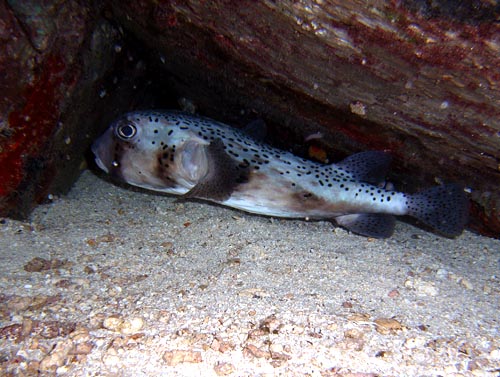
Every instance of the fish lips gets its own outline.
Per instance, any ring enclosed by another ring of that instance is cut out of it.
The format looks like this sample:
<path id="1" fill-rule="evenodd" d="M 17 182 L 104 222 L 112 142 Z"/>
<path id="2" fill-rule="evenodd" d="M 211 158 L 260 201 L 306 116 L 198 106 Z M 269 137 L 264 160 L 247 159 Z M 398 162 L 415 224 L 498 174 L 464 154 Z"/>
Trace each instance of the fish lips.
<path id="1" fill-rule="evenodd" d="M 106 173 L 110 173 L 110 169 L 113 165 L 113 144 L 111 135 L 109 130 L 106 132 L 92 144 L 91 149 L 95 157 L 95 162 L 99 168 L 106 172 Z"/>

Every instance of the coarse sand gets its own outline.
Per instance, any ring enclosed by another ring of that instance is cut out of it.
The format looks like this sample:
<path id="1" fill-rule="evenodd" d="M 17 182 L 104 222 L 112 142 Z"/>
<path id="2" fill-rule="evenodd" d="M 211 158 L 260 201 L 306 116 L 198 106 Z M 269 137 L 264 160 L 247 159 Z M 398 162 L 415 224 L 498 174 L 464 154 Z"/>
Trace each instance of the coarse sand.
<path id="1" fill-rule="evenodd" d="M 180 201 L 175 198 L 116 186 L 86 170 L 68 195 L 36 208 L 28 223 L 5 219 L 0 223 L 0 376 L 56 375 L 67 376 L 373 376 L 500 376 L 500 241 L 466 232 L 456 239 L 447 239 L 399 221 L 394 236 L 384 241 L 356 236 L 325 221 L 313 222 L 265 218 L 198 201 Z"/>

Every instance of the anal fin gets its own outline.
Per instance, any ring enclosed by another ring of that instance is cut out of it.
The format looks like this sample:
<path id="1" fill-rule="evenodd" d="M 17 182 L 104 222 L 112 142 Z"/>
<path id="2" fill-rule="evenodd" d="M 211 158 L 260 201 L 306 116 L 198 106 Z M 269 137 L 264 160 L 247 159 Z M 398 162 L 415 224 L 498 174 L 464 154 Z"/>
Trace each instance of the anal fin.
<path id="1" fill-rule="evenodd" d="M 389 238 L 393 233 L 395 225 L 395 217 L 387 214 L 367 213 L 362 213 L 360 214 L 351 214 L 339 216 L 335 218 L 336 222 L 341 226 L 357 234 L 369 237 L 378 238 Z"/>

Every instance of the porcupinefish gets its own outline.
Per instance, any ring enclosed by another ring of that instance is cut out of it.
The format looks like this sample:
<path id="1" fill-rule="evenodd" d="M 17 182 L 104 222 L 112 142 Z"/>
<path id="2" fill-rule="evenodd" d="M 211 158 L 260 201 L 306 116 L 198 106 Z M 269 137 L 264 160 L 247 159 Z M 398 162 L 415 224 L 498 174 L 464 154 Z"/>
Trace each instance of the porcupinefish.
<path id="1" fill-rule="evenodd" d="M 410 215 L 449 238 L 461 234 L 467 218 L 467 199 L 462 188 L 456 184 L 440 185 L 416 194 L 408 194 L 381 187 L 390 163 L 390 156 L 383 152 L 371 151 L 354 154 L 338 163 L 325 165 L 307 160 L 257 141 L 244 132 L 210 119 L 174 111 L 139 111 L 126 114 L 114 121 L 101 137 L 96 140 L 92 147 L 97 165 L 112 176 L 132 185 L 151 190 L 193 198 L 204 199 L 255 214 L 287 218 L 332 219 L 339 225 L 357 234 L 378 238 L 392 236 L 396 215 Z"/>

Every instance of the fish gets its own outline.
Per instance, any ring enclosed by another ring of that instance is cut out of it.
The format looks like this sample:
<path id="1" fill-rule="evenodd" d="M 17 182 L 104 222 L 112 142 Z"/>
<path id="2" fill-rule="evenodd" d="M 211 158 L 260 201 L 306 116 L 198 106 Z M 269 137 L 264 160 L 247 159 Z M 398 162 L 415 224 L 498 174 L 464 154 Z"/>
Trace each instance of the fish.
<path id="1" fill-rule="evenodd" d="M 393 234 L 396 216 L 411 216 L 439 234 L 452 238 L 461 235 L 467 220 L 468 200 L 462 187 L 454 183 L 440 185 L 412 194 L 395 191 L 392 186 L 384 184 L 391 160 L 390 154 L 380 151 L 365 151 L 354 154 L 337 163 L 325 164 L 298 157 L 290 152 L 278 149 L 252 137 L 249 133 L 208 118 L 172 110 L 145 110 L 126 113 L 113 122 L 91 147 L 98 167 L 114 178 L 144 189 L 180 196 L 185 199 L 195 198 L 209 201 L 251 213 L 273 217 L 330 220 L 356 234 L 374 238 L 388 238 Z"/>

